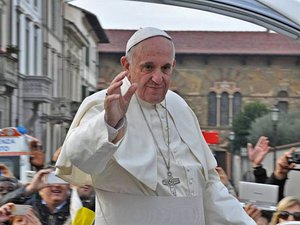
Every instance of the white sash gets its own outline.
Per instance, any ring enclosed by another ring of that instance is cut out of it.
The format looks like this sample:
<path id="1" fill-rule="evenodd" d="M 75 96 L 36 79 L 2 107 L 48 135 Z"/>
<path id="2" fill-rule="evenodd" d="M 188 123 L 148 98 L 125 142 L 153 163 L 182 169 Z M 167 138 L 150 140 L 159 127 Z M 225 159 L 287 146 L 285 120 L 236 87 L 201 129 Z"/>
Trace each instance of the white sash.
<path id="1" fill-rule="evenodd" d="M 181 225 L 185 224 L 192 225 L 205 225 L 205 218 L 203 218 L 204 212 L 202 203 L 203 201 L 202 196 L 188 197 L 155 196 L 141 196 L 108 192 L 97 190 L 98 197 L 97 200 L 97 206 L 101 209 L 96 211 L 102 213 L 102 215 L 96 215 L 96 221 L 95 225 Z"/>

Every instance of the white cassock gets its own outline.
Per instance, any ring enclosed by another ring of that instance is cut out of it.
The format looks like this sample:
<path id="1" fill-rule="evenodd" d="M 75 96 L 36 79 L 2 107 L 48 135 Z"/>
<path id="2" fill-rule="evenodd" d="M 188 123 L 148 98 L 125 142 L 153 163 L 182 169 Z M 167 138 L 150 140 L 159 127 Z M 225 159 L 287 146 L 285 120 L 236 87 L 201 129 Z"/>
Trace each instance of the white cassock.
<path id="1" fill-rule="evenodd" d="M 90 184 L 94 186 L 96 194 L 96 225 L 222 225 L 252 225 L 256 224 L 244 211 L 237 200 L 232 196 L 221 182 L 215 170 L 216 162 L 202 135 L 197 118 L 183 99 L 173 92 L 169 91 L 166 96 L 167 106 L 164 102 L 154 105 L 140 101 L 144 116 L 135 95 L 131 100 L 125 119 L 126 132 L 123 138 L 118 143 L 114 144 L 109 141 L 109 134 L 107 126 L 104 120 L 104 100 L 106 91 L 104 90 L 86 98 L 81 105 L 74 119 L 66 138 L 59 158 L 57 162 L 57 175 L 71 183 L 79 185 Z M 172 176 L 180 179 L 180 183 L 176 185 L 176 191 L 177 197 L 172 196 L 170 188 L 162 184 L 162 180 L 167 177 L 167 170 L 162 155 L 158 149 L 158 145 L 166 159 L 168 155 L 167 139 L 168 131 L 170 140 L 170 160 Z M 126 77 L 122 89 L 122 93 L 126 92 L 130 84 Z M 156 139 L 156 143 L 148 127 L 147 121 Z M 167 128 L 167 117 L 168 119 L 169 132 Z"/>

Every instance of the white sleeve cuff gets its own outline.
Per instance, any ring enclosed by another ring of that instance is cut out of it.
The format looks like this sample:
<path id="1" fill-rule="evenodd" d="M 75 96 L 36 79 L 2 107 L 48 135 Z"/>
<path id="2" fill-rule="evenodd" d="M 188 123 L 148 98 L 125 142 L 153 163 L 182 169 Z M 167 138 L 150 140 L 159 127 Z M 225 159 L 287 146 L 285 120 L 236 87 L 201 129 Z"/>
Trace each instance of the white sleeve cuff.
<path id="1" fill-rule="evenodd" d="M 120 129 L 123 129 L 121 128 L 126 127 L 126 120 L 124 117 L 117 123 L 116 127 L 111 127 L 110 125 L 105 122 L 107 127 L 108 133 L 108 138 L 109 142 L 113 141 L 116 137 Z"/>

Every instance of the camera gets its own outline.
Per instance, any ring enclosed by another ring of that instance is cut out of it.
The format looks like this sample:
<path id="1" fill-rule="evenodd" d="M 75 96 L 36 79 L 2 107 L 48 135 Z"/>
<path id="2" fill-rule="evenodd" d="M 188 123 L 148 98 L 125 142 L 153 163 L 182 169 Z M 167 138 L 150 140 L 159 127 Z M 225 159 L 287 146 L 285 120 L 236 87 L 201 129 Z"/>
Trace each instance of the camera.
<path id="1" fill-rule="evenodd" d="M 298 152 L 293 152 L 290 159 L 289 158 L 289 163 L 291 163 L 300 164 L 300 151 L 296 151 Z"/>

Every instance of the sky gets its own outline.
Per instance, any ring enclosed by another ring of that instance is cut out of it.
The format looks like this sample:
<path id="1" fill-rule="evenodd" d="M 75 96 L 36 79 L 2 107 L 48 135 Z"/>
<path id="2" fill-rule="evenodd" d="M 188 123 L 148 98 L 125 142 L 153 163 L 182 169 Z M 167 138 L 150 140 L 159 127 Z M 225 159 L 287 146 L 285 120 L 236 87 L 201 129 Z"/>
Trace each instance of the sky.
<path id="1" fill-rule="evenodd" d="M 96 15 L 101 25 L 105 29 L 139 29 L 140 27 L 153 26 L 166 30 L 196 30 L 219 31 L 265 31 L 265 28 L 240 20 L 220 15 L 199 10 L 185 8 L 160 4 L 147 3 L 123 0 L 71 0 L 70 3 L 87 10 Z"/>

